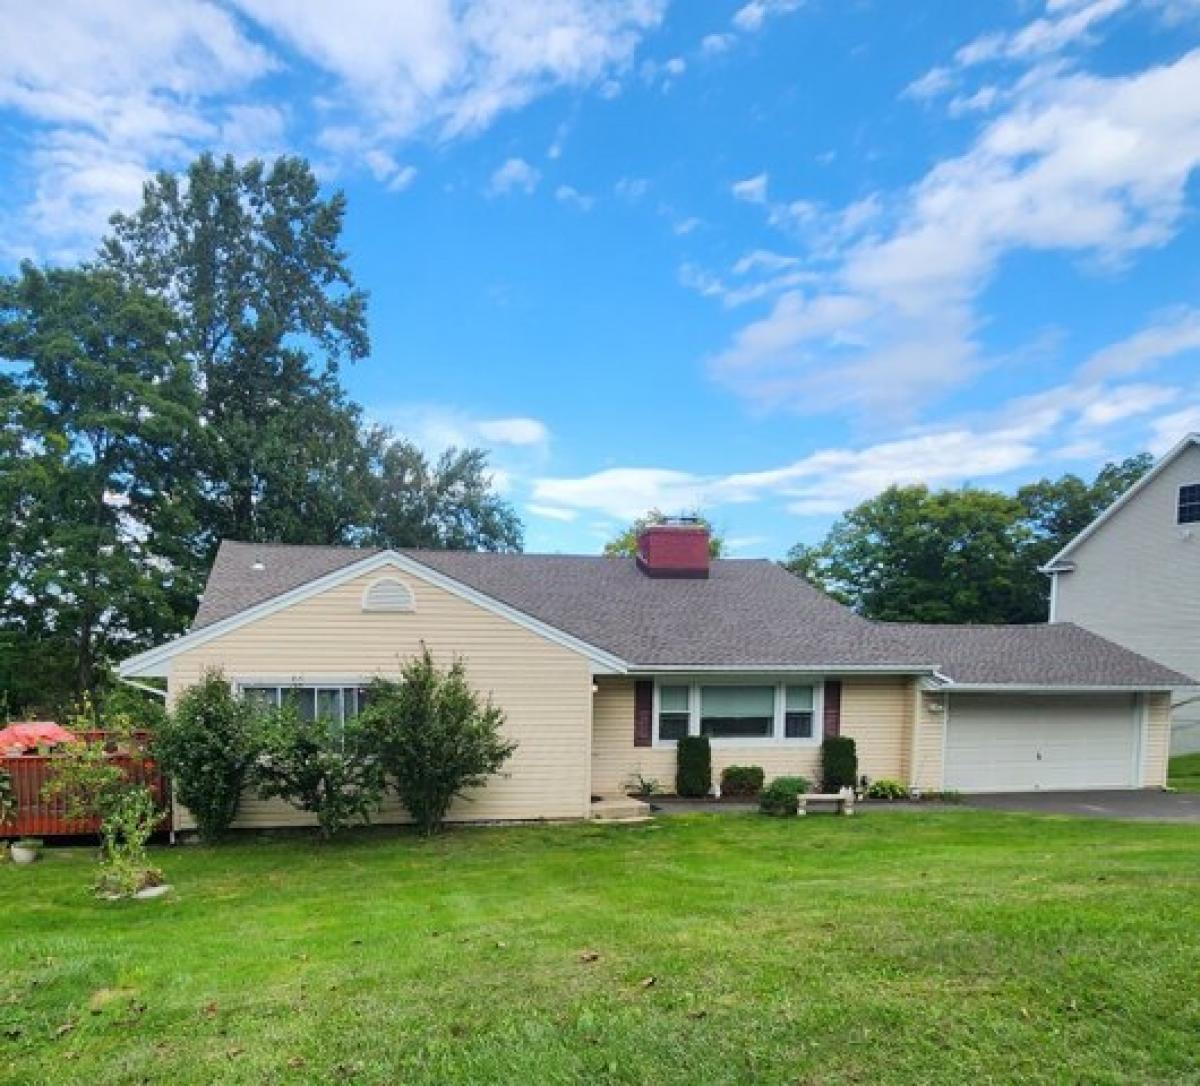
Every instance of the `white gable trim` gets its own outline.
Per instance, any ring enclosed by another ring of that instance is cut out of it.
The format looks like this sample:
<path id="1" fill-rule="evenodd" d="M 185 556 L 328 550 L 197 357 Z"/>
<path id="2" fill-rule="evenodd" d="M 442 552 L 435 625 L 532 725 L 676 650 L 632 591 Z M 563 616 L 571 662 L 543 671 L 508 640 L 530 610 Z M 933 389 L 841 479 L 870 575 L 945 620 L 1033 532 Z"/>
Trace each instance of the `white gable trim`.
<path id="1" fill-rule="evenodd" d="M 121 678 L 168 676 L 167 665 L 172 657 L 211 641 L 241 627 L 284 609 L 362 575 L 386 568 L 397 569 L 476 605 L 550 641 L 583 655 L 592 661 L 594 674 L 622 674 L 628 669 L 626 663 L 618 657 L 455 580 L 407 556 L 389 550 L 365 558 L 219 621 L 125 660 L 119 666 L 118 673 Z"/>
<path id="2" fill-rule="evenodd" d="M 1193 445 L 1200 445 L 1200 433 L 1189 434 L 1168 451 L 1147 473 L 1120 496 L 1041 568 L 1042 572 L 1068 571 L 1073 567 L 1066 560 L 1071 553 L 1146 487 L 1168 466 Z"/>

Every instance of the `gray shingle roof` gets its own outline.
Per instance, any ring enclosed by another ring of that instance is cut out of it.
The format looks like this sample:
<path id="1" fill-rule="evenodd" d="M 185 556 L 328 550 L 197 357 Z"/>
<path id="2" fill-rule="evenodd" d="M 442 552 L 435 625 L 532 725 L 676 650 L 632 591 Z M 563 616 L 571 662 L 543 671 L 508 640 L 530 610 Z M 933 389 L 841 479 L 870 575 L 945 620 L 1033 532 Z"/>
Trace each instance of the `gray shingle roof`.
<path id="1" fill-rule="evenodd" d="M 886 623 L 890 632 L 908 644 L 913 658 L 934 659 L 942 672 L 958 683 L 1027 686 L 1081 685 L 1144 686 L 1192 685 L 1193 680 L 1071 623 L 1027 625 L 938 625 Z"/>
<path id="2" fill-rule="evenodd" d="M 649 579 L 629 558 L 404 550 L 409 558 L 636 666 L 857 667 L 885 666 L 938 667 L 957 682 L 1040 685 L 1184 685 L 1185 678 L 1074 626 L 951 627 L 877 623 L 863 619 L 770 560 L 714 560 L 707 580 Z M 375 554 L 377 550 L 336 547 L 260 545 L 225 541 L 220 548 L 192 629 L 200 629 Z"/>

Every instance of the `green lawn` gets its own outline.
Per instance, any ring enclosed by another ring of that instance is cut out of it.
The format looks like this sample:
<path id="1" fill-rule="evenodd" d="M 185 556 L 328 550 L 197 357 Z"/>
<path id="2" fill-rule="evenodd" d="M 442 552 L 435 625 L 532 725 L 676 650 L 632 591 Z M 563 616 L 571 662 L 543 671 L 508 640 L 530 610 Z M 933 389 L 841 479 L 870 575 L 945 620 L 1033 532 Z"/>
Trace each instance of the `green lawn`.
<path id="1" fill-rule="evenodd" d="M 1200 792 L 1200 752 L 1173 757 L 1169 761 L 1169 785 L 1177 790 L 1189 792 Z"/>
<path id="2" fill-rule="evenodd" d="M 192 846 L 158 853 L 176 893 L 158 902 L 97 903 L 83 889 L 91 874 L 84 850 L 53 852 L 35 868 L 0 867 L 0 1080 L 24 1083 L 209 1082 L 478 1083 L 738 1083 L 1200 1082 L 1200 831 L 1198 827 L 1042 818 L 963 811 L 775 821 L 752 815 L 679 816 L 643 825 L 460 830 L 430 843 L 391 833 L 367 834 L 329 848 L 306 840 L 242 841 L 217 849 Z"/>

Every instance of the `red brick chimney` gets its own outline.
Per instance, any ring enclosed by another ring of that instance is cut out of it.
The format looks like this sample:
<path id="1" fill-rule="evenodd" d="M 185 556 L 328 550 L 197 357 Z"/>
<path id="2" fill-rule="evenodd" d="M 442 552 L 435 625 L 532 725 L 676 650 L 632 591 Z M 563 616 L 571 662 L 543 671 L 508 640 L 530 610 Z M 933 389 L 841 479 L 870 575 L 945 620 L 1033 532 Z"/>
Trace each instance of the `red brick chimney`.
<path id="1" fill-rule="evenodd" d="M 647 526 L 638 536 L 637 565 L 647 576 L 659 578 L 707 578 L 709 574 L 710 554 L 710 535 L 708 527 L 694 518 L 668 518 L 663 522 Z"/>

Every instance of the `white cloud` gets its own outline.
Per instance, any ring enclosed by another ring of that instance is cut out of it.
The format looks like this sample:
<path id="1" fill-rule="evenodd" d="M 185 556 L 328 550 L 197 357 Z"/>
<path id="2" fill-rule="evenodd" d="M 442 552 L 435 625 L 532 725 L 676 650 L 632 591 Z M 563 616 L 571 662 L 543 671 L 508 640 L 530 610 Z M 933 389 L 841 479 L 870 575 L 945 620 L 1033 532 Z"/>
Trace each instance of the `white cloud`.
<path id="1" fill-rule="evenodd" d="M 389 191 L 397 192 L 402 191 L 411 185 L 417 174 L 416 168 L 410 165 L 400 165 L 389 152 L 377 148 L 366 151 L 363 155 L 364 162 L 376 180 L 384 184 Z"/>
<path id="2" fill-rule="evenodd" d="M 28 185 L 7 194 L 5 236 L 0 245 L 12 252 L 17 244 L 44 256 L 67 259 L 80 255 L 102 230 L 109 213 L 136 203 L 144 180 L 155 167 L 177 168 L 203 147 L 260 150 L 263 142 L 278 146 L 282 109 L 225 101 L 276 65 L 265 49 L 247 39 L 230 13 L 205 0 L 180 0 L 170 5 L 148 0 L 106 5 L 79 0 L 63 0 L 52 4 L 11 4 L 6 7 L 0 45 L 0 107 L 25 118 L 32 127 L 25 145 L 9 145 L 12 152 L 26 155 L 19 171 Z"/>
<path id="3" fill-rule="evenodd" d="M 480 447 L 538 452 L 545 449 L 551 438 L 550 430 L 541 420 L 526 416 L 478 417 L 456 408 L 433 404 L 413 403 L 379 408 L 370 413 L 431 454 L 435 455 L 449 448 Z"/>
<path id="4" fill-rule="evenodd" d="M 1096 379 L 1134 375 L 1152 367 L 1158 363 L 1182 353 L 1200 350 L 1200 310 L 1184 307 L 1163 314 L 1155 321 L 1130 337 L 1096 352 L 1085 365 L 1083 371 L 1086 376 Z"/>
<path id="5" fill-rule="evenodd" d="M 766 202 L 768 185 L 768 174 L 764 172 L 759 174 L 731 184 L 731 191 L 735 199 L 747 202 L 761 204 Z"/>
<path id="6" fill-rule="evenodd" d="M 535 503 L 528 503 L 525 507 L 528 512 L 536 516 L 562 522 L 571 522 L 577 519 L 579 511 Z"/>
<path id="7" fill-rule="evenodd" d="M 736 39 L 732 33 L 711 33 L 704 36 L 700 45 L 701 52 L 707 56 L 715 56 L 728 50 Z"/>
<path id="8" fill-rule="evenodd" d="M 1152 434 L 1148 447 L 1150 451 L 1156 455 L 1162 455 L 1190 433 L 1200 432 L 1200 401 L 1175 412 L 1156 418 L 1153 423 Z"/>
<path id="9" fill-rule="evenodd" d="M 736 11 L 732 18 L 733 26 L 744 32 L 759 31 L 769 16 L 789 13 L 799 8 L 804 0 L 751 0 Z"/>
<path id="10" fill-rule="evenodd" d="M 505 195 L 517 190 L 531 195 L 539 184 L 541 176 L 540 171 L 520 157 L 510 157 L 493 172 L 488 185 L 488 192 L 492 195 Z"/>
<path id="11" fill-rule="evenodd" d="M 235 0 L 242 11 L 340 81 L 341 105 L 358 116 L 365 112 L 379 132 L 401 138 L 434 124 L 445 137 L 486 127 L 500 114 L 521 107 L 554 87 L 591 85 L 628 66 L 644 34 L 660 23 L 666 0 L 616 0 L 602 5 L 580 0 L 466 0 L 462 3 L 395 4 L 389 0 L 344 0 L 340 4 L 296 4 L 289 0 Z"/>
<path id="12" fill-rule="evenodd" d="M 543 444 L 549 440 L 549 431 L 546 425 L 539 420 L 527 417 L 510 417 L 480 420 L 474 424 L 480 436 L 489 443 L 519 446 L 525 446 Z"/>
<path id="13" fill-rule="evenodd" d="M 614 184 L 614 192 L 617 197 L 633 203 L 640 201 L 649 191 L 650 183 L 648 179 L 632 177 L 622 177 Z"/>
<path id="14" fill-rule="evenodd" d="M 59 0 L 51 4 L 7 4 L 0 44 L 0 106 L 32 124 L 32 133 L 13 149 L 22 183 L 6 193 L 0 252 L 64 258 L 90 249 L 111 211 L 135 204 L 146 175 L 156 168 L 179 169 L 205 147 L 246 156 L 290 150 L 284 125 L 300 119 L 330 156 L 323 170 L 363 166 L 394 191 L 405 188 L 416 175 L 409 164 L 381 170 L 381 154 L 393 159 L 404 141 L 423 136 L 443 140 L 483 129 L 498 117 L 560 87 L 611 87 L 631 65 L 644 36 L 660 24 L 667 0 L 521 0 L 434 0 L 416 5 L 374 0 L 295 4 L 290 0 L 123 0 L 119 3 Z M 260 77 L 286 68 L 286 86 L 263 85 Z"/>
<path id="15" fill-rule="evenodd" d="M 555 191 L 555 198 L 560 202 L 583 211 L 588 211 L 594 206 L 595 197 L 584 194 L 572 186 L 562 183 Z"/>
<path id="16" fill-rule="evenodd" d="M 776 204 L 768 209 L 773 220 L 824 239 L 814 250 L 831 262 L 822 282 L 812 291 L 783 294 L 770 314 L 745 327 L 713 361 L 714 373 L 752 401 L 813 412 L 849 406 L 901 416 L 969 379 L 985 362 L 976 341 L 976 301 L 1005 255 L 1017 250 L 1050 250 L 1081 254 L 1116 267 L 1142 249 L 1167 242 L 1183 217 L 1188 183 L 1200 165 L 1200 49 L 1130 76 L 1099 77 L 1065 72 L 1022 86 L 1004 113 L 987 123 L 963 155 L 938 163 L 911 189 L 887 201 L 886 227 L 882 200 L 863 208 L 840 241 L 830 215 L 807 205 L 782 217 Z M 1189 343 L 1196 330 L 1186 324 L 1173 335 Z"/>
<path id="17" fill-rule="evenodd" d="M 685 236 L 690 234 L 702 225 L 702 219 L 692 216 L 676 221 L 673 225 L 672 229 L 674 234 L 678 236 Z"/>

